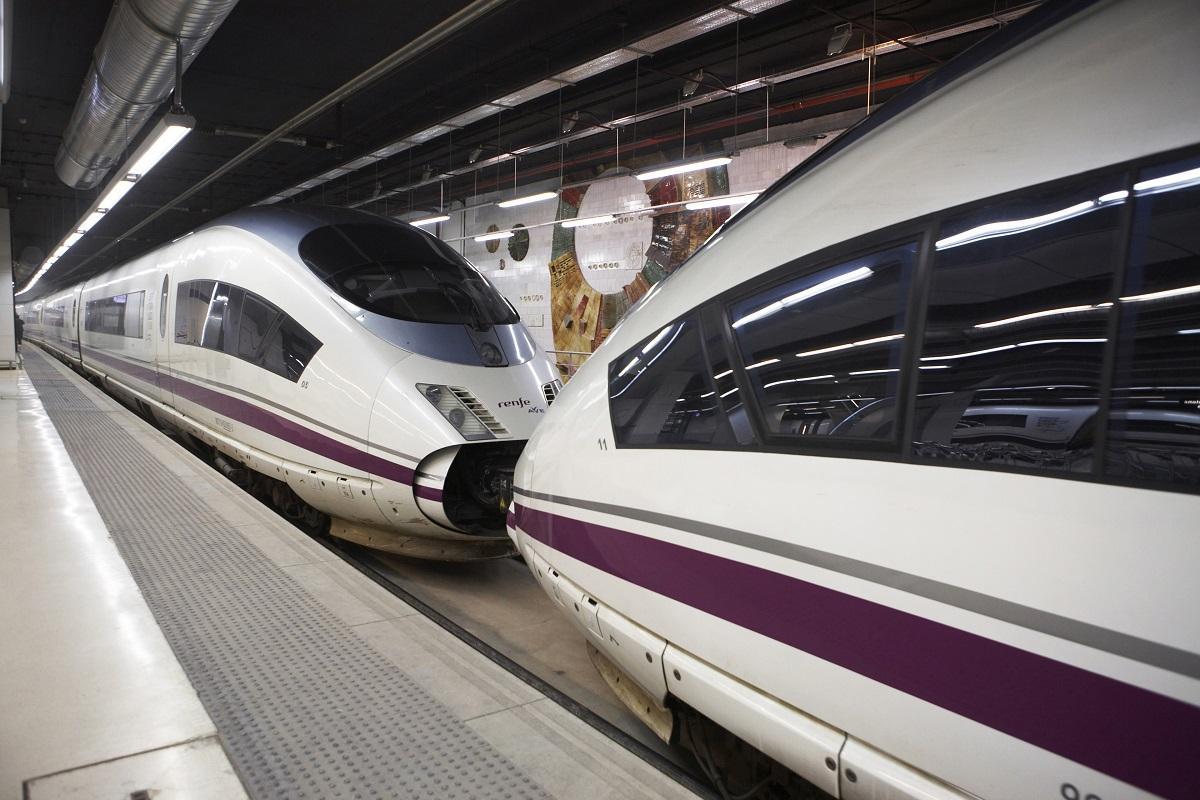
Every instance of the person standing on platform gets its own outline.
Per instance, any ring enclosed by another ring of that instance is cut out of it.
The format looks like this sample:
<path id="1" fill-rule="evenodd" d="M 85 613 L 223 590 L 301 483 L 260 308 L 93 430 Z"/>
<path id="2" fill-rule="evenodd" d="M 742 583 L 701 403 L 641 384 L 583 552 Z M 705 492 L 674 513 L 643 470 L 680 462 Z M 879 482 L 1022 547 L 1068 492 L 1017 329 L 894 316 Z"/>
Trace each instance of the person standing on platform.
<path id="1" fill-rule="evenodd" d="M 20 316 L 14 313 L 14 330 L 16 347 L 18 351 L 22 342 L 24 323 Z"/>

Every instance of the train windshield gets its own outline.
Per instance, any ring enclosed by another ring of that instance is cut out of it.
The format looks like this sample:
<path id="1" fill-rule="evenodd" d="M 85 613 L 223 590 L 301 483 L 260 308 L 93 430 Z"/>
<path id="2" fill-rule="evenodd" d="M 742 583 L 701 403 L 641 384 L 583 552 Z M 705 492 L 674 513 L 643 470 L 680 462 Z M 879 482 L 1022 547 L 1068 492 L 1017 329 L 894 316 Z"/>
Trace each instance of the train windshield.
<path id="1" fill-rule="evenodd" d="M 402 225 L 367 222 L 326 226 L 312 231 L 300 243 L 299 254 L 309 268 L 343 298 L 368 311 L 393 318 L 418 322 L 464 324 L 479 328 L 518 323 L 519 317 L 513 308 L 493 286 L 448 245 L 426 234 Z"/>

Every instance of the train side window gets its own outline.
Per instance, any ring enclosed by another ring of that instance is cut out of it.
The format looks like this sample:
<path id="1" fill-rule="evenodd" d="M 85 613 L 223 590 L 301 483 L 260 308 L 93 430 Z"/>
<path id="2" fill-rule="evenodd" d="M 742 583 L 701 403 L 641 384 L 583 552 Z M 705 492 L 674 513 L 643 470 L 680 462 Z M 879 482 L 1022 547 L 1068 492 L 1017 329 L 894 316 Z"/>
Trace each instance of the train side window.
<path id="1" fill-rule="evenodd" d="M 240 322 L 237 327 L 236 354 L 239 358 L 253 362 L 257 360 L 265 340 L 272 326 L 280 314 L 280 310 L 273 305 L 254 294 L 246 292 L 241 306 Z"/>
<path id="2" fill-rule="evenodd" d="M 914 423 L 914 453 L 920 457 L 1027 469 L 1090 473 L 1094 466 L 1094 437 L 1112 294 L 1112 279 L 1126 178 L 1119 174 L 1108 178 L 1070 181 L 976 209 L 943 225 L 938 233 L 918 379 Z"/>
<path id="3" fill-rule="evenodd" d="M 204 332 L 208 311 L 217 283 L 211 280 L 194 280 L 180 283 L 176 285 L 175 339 L 176 343 L 199 346 Z"/>
<path id="4" fill-rule="evenodd" d="M 896 399 L 909 293 L 918 250 L 917 242 L 908 242 L 786 280 L 731 303 L 728 316 L 751 385 L 762 410 L 767 435 L 787 441 L 827 438 L 894 443 L 896 436 Z"/>
<path id="5" fill-rule="evenodd" d="M 312 358 L 323 344 L 292 318 L 284 314 L 267 338 L 258 364 L 269 371 L 294 382 L 298 381 Z"/>
<path id="6" fill-rule="evenodd" d="M 686 318 L 665 326 L 609 365 L 610 408 L 617 445 L 710 444 L 720 446 L 731 446 L 734 440 L 720 405 L 721 401 L 702 349 L 699 326 L 694 319 Z"/>
<path id="7" fill-rule="evenodd" d="M 1105 472 L 1110 477 L 1154 481 L 1179 487 L 1200 488 L 1200 158 L 1144 170 L 1134 180 L 1134 223 L 1123 289 L 1119 301 L 1119 336 L 1108 424 Z"/>
<path id="8" fill-rule="evenodd" d="M 228 324 L 226 320 L 228 315 L 231 290 L 229 284 L 217 283 L 207 309 L 205 322 L 198 345 L 205 348 L 220 351 L 224 350 L 225 335 Z"/>
<path id="9" fill-rule="evenodd" d="M 732 391 L 737 385 L 733 367 L 723 333 L 726 326 L 723 309 L 716 303 L 710 303 L 701 310 L 701 324 L 704 335 L 704 344 L 713 378 L 713 388 L 717 394 L 734 438 L 739 445 L 748 445 L 756 441 L 746 402 L 739 391 Z"/>
<path id="10" fill-rule="evenodd" d="M 142 311 L 145 291 L 136 291 L 87 301 L 85 308 L 85 331 L 140 339 L 142 335 Z M 43 312 L 44 317 L 49 310 L 48 306 Z"/>

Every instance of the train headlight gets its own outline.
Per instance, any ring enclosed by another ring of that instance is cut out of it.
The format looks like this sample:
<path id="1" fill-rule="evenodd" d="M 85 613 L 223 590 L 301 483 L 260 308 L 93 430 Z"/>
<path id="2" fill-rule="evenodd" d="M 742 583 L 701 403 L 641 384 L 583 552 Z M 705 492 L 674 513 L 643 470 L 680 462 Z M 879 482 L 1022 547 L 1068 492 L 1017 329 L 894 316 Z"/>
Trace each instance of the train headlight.
<path id="1" fill-rule="evenodd" d="M 467 390 L 441 385 L 417 383 L 416 388 L 463 437 L 469 441 L 495 438 L 494 428 L 499 428 L 499 432 L 504 433 L 491 416 Z M 480 407 L 474 409 L 472 405 Z"/>

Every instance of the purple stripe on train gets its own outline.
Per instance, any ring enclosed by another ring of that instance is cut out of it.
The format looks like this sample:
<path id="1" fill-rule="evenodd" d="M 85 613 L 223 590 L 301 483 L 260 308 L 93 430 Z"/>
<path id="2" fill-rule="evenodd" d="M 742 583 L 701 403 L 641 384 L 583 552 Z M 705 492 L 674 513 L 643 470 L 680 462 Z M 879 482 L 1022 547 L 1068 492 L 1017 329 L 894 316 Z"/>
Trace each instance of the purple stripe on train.
<path id="1" fill-rule="evenodd" d="M 379 457 L 314 431 L 301 424 L 240 399 L 175 376 L 119 359 L 85 346 L 87 356 L 144 382 L 154 384 L 158 381 L 175 394 L 225 416 L 292 444 L 332 460 L 396 482 L 411 485 L 414 481 L 414 469 Z M 439 491 L 437 501 L 442 499 Z"/>
<path id="2" fill-rule="evenodd" d="M 775 572 L 648 537 L 522 506 L 517 506 L 517 524 L 524 532 L 554 549 L 612 575 L 808 653 L 987 726 L 1166 798 L 1200 798 L 1200 708 L 1135 686 L 922 617 Z"/>
<path id="3" fill-rule="evenodd" d="M 440 503 L 443 502 L 443 491 L 437 488 L 414 483 L 414 493 L 419 498 L 428 500 Z"/>

